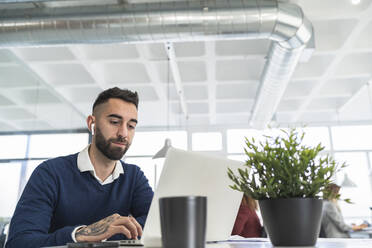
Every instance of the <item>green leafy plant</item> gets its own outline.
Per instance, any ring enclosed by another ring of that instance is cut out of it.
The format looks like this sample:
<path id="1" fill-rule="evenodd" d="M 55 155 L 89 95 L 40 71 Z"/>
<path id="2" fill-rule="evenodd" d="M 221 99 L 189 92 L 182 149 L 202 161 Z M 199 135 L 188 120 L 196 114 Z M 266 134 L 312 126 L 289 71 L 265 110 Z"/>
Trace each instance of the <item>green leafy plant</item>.
<path id="1" fill-rule="evenodd" d="M 288 131 L 280 130 L 284 133 L 284 137 L 278 136 L 279 137 L 266 136 L 266 141 L 256 144 L 255 139 L 245 138 L 246 147 L 245 152 L 247 156 L 246 164 L 247 168 L 239 169 L 236 175 L 229 167 L 228 172 L 229 178 L 235 183 L 229 187 L 242 192 L 256 200 L 286 198 L 319 198 L 329 193 L 325 191 L 327 187 L 332 181 L 332 177 L 337 171 L 345 166 L 345 162 L 341 165 L 337 164 L 335 160 L 328 155 L 322 156 L 318 156 L 325 148 L 320 144 L 314 147 L 306 146 L 302 144 L 305 133 L 292 128 Z"/>

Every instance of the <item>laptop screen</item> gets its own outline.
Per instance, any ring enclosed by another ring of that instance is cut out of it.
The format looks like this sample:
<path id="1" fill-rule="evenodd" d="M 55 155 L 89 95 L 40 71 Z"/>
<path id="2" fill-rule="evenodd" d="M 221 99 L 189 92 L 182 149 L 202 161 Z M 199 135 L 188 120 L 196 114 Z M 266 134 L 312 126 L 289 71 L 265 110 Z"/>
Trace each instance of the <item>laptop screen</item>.
<path id="1" fill-rule="evenodd" d="M 230 236 L 241 201 L 243 193 L 233 190 L 228 186 L 233 184 L 227 174 L 227 168 L 234 170 L 243 166 L 243 162 L 240 162 L 197 152 L 192 152 L 171 148 L 167 153 L 162 172 L 157 186 L 144 229 L 143 235 L 143 239 L 146 246 L 161 246 L 161 236 L 159 210 L 159 205 L 158 201 L 160 197 L 179 196 L 186 196 L 190 195 L 207 197 L 207 228 L 206 241 L 226 240 Z"/>

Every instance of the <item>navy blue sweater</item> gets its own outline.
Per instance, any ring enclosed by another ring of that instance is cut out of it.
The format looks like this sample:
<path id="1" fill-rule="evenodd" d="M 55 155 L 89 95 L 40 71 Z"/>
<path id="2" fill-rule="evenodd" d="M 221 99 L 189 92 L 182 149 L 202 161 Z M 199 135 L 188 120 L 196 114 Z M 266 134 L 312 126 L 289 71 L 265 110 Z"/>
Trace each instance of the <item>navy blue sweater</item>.
<path id="1" fill-rule="evenodd" d="M 35 169 L 24 190 L 11 220 L 7 248 L 19 247 L 23 248 L 62 245 L 73 241 L 71 235 L 74 228 L 80 225 L 89 225 L 110 215 L 117 213 L 123 216 L 133 215 L 143 228 L 154 192 L 149 185 L 148 181 L 138 166 L 122 163 L 124 171 L 114 182 L 102 186 L 90 172 L 80 172 L 77 166 L 77 154 L 67 156 L 55 158 L 44 162 Z M 126 239 L 123 234 L 114 235 L 111 239 Z"/>

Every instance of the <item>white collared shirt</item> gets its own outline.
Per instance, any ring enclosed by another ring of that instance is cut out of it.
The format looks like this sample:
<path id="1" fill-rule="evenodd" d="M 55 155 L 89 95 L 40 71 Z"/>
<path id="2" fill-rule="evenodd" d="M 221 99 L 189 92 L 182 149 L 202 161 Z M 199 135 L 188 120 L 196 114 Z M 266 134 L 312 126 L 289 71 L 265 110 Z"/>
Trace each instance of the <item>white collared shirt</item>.
<path id="1" fill-rule="evenodd" d="M 120 161 L 116 162 L 114 170 L 111 175 L 107 177 L 105 181 L 103 181 L 97 176 L 93 165 L 91 162 L 89 155 L 89 149 L 90 145 L 89 145 L 79 153 L 77 159 L 77 166 L 80 172 L 82 172 L 89 171 L 101 185 L 103 185 L 111 183 L 115 180 L 121 175 L 119 174 L 124 174 L 124 171 Z M 83 225 L 75 228 L 71 234 L 71 236 L 74 242 L 77 242 L 76 239 L 75 235 L 77 230 L 82 227 L 86 227 Z"/>
<path id="2" fill-rule="evenodd" d="M 119 161 L 116 162 L 114 170 L 111 175 L 106 178 L 104 182 L 97 176 L 93 165 L 91 162 L 88 151 L 90 146 L 89 144 L 88 146 L 79 153 L 77 159 L 77 163 L 78 169 L 82 172 L 89 171 L 96 179 L 101 185 L 103 185 L 111 183 L 115 180 L 121 175 L 119 174 L 124 174 L 124 171 L 121 162 Z"/>

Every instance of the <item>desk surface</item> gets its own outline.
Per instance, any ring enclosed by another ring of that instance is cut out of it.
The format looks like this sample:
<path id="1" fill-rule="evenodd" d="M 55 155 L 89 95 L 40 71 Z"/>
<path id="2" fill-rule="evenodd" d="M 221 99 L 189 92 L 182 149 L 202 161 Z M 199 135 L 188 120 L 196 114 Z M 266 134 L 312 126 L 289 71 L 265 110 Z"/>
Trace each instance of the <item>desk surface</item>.
<path id="1" fill-rule="evenodd" d="M 372 248 L 372 239 L 331 239 L 319 238 L 317 243 L 315 247 L 318 248 Z M 223 243 L 209 244 L 204 248 L 272 248 L 272 245 L 268 239 L 247 239 L 246 241 L 242 241 L 227 243 Z M 138 246 L 124 246 L 130 248 L 138 248 Z M 60 248 L 64 248 L 67 246 L 57 246 Z M 289 247 L 292 248 L 297 248 L 295 247 Z"/>
<path id="2" fill-rule="evenodd" d="M 360 230 L 352 232 L 350 232 L 351 237 L 360 238 L 366 237 L 368 238 L 372 238 L 372 228 L 370 227 Z M 372 248 L 372 246 L 370 247 Z"/>
<path id="3" fill-rule="evenodd" d="M 313 247 L 320 248 L 372 248 L 372 239 L 333 239 L 319 238 L 315 246 Z M 253 238 L 251 243 L 249 238 L 246 242 L 238 242 L 226 244 L 226 246 L 221 246 L 221 244 L 217 244 L 209 245 L 205 248 L 254 248 L 269 248 L 273 247 L 273 246 L 268 239 L 261 239 L 267 242 L 253 242 L 254 240 Z M 295 247 L 289 247 L 292 248 L 297 248 Z"/>

